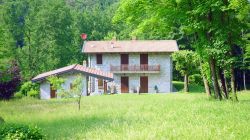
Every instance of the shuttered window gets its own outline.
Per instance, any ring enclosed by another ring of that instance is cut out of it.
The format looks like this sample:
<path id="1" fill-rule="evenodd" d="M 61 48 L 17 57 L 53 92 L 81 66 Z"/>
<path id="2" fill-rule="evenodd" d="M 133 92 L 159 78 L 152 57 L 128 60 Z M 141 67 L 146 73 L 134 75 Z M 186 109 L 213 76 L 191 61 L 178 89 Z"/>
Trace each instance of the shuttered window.
<path id="1" fill-rule="evenodd" d="M 102 54 L 96 54 L 96 64 L 102 64 Z"/>

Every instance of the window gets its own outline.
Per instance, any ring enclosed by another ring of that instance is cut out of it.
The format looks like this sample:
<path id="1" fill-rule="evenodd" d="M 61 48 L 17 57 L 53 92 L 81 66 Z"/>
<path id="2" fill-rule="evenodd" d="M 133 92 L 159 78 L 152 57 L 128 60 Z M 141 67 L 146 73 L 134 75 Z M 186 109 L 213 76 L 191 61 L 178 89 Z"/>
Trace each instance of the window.
<path id="1" fill-rule="evenodd" d="M 104 85 L 103 87 L 103 79 L 98 79 L 98 87 L 99 89 L 103 89 Z"/>
<path id="2" fill-rule="evenodd" d="M 102 54 L 96 54 L 96 64 L 102 64 Z"/>

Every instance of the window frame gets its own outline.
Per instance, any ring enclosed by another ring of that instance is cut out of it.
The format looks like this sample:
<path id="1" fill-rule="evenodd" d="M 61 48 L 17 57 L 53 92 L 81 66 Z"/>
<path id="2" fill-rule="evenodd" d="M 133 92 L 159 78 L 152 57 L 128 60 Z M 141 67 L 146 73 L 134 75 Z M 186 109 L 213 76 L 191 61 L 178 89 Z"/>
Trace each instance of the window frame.
<path id="1" fill-rule="evenodd" d="M 96 64 L 98 65 L 102 65 L 103 63 L 103 58 L 102 54 L 96 54 Z"/>

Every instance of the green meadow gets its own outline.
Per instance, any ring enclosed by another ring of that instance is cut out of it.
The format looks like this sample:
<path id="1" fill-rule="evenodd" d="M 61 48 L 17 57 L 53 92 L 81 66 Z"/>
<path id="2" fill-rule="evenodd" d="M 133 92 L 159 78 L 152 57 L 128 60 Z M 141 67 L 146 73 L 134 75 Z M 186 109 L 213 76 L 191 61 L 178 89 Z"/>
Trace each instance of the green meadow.
<path id="1" fill-rule="evenodd" d="M 63 99 L 41 100 L 29 98 L 17 99 L 9 101 L 0 101 L 0 114 L 4 119 L 6 123 L 10 123 L 25 124 L 33 126 L 38 126 L 46 136 L 46 139 L 95 139 L 113 140 L 122 139 L 137 139 L 141 140 L 148 139 L 209 139 L 213 140 L 217 139 L 224 140 L 233 139 L 237 140 L 242 139 L 250 139 L 250 91 L 238 93 L 239 102 L 225 101 L 219 101 L 212 99 L 208 99 L 205 93 L 199 93 L 195 90 L 200 88 L 192 85 L 190 93 L 158 94 L 146 94 L 140 95 L 134 94 L 110 95 L 82 97 L 81 108 L 79 112 L 76 99 Z"/>

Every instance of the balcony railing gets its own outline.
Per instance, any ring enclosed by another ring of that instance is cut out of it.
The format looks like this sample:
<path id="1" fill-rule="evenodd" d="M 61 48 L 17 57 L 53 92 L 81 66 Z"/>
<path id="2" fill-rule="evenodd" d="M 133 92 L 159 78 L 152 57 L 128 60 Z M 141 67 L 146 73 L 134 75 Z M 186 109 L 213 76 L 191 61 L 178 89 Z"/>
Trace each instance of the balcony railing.
<path id="1" fill-rule="evenodd" d="M 110 68 L 111 70 L 109 71 L 116 73 L 122 73 L 127 72 L 125 73 L 134 72 L 150 73 L 160 72 L 160 65 L 123 65 L 115 66 L 111 65 Z"/>

